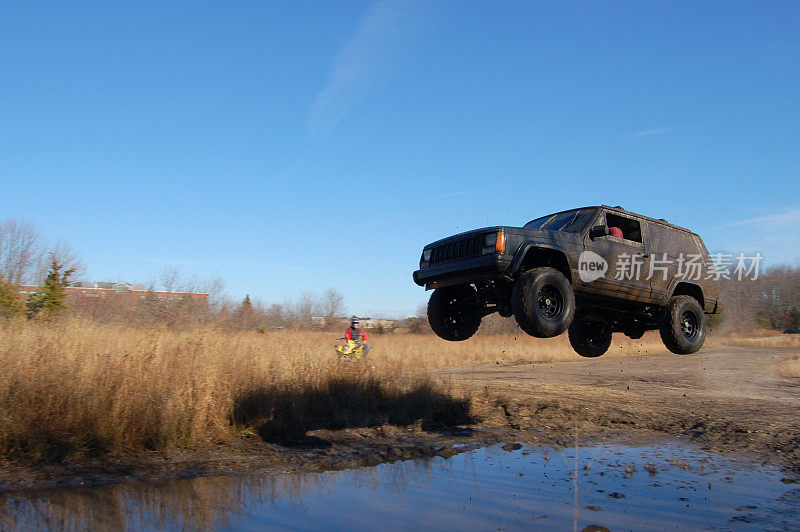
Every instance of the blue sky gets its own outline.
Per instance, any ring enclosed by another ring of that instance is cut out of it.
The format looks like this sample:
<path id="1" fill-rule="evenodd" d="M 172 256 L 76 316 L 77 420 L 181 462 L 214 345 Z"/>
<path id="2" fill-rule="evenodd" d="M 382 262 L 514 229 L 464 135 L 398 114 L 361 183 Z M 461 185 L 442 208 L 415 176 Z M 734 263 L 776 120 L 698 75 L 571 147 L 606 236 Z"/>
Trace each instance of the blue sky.
<path id="1" fill-rule="evenodd" d="M 607 203 L 668 220 L 698 231 L 712 251 L 763 253 L 767 263 L 797 262 L 800 252 L 800 4 L 793 2 L 660 3 L 640 2 L 367 2 L 135 3 L 3 3 L 0 12 L 0 217 L 28 218 L 50 239 L 66 238 L 85 260 L 89 279 L 151 282 L 165 266 L 177 266 L 187 277 L 221 275 L 229 295 L 277 302 L 333 287 L 342 292 L 349 313 L 398 316 L 412 314 L 428 295 L 410 280 L 423 244 L 456 232 L 486 225 L 519 225 L 542 214 L 581 205 Z"/>

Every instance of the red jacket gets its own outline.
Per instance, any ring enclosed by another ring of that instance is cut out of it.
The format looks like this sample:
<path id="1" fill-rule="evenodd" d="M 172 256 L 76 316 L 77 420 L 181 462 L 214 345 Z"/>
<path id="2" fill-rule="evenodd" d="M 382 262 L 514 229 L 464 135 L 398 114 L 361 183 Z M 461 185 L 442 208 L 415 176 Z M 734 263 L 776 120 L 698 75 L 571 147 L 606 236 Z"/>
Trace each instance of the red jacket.
<path id="1" fill-rule="evenodd" d="M 362 342 L 366 342 L 367 338 L 366 332 L 362 329 L 354 329 L 351 327 L 346 330 L 345 337 L 348 340 L 353 340 L 353 332 L 357 331 L 361 333 L 361 340 Z"/>

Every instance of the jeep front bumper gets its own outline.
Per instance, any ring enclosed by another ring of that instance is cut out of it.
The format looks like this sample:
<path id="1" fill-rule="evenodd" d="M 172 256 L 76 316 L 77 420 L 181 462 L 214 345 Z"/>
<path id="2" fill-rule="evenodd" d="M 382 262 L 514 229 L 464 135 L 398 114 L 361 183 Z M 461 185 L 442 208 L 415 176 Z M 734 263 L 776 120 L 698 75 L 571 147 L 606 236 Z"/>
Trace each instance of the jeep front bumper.
<path id="1" fill-rule="evenodd" d="M 415 283 L 428 289 L 440 288 L 446 286 L 470 283 L 504 277 L 512 261 L 512 256 L 498 253 L 488 255 L 437 264 L 413 272 L 413 279 Z"/>

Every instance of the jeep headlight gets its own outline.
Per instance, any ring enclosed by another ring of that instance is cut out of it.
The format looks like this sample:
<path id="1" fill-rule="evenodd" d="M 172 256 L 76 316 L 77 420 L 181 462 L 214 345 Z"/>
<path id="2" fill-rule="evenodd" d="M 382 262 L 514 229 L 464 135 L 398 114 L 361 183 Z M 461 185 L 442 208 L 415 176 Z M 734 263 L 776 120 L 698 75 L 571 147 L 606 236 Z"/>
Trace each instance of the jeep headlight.
<path id="1" fill-rule="evenodd" d="M 484 246 L 482 250 L 482 254 L 501 253 L 505 251 L 505 235 L 503 231 L 498 231 L 496 232 L 486 234 L 484 238 Z"/>
<path id="2" fill-rule="evenodd" d="M 421 269 L 429 267 L 433 249 L 429 248 L 423 250 L 422 255 L 420 262 L 420 267 Z"/>

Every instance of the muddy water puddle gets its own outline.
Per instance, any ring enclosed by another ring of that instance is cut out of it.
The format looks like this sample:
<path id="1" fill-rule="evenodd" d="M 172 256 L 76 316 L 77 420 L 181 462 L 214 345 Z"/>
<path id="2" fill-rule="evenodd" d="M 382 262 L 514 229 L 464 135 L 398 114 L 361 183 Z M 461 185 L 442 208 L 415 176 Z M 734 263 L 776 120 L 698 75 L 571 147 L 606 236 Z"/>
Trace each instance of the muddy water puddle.
<path id="1" fill-rule="evenodd" d="M 535 529 L 582 530 L 593 524 L 611 530 L 656 530 L 716 529 L 800 530 L 800 484 L 792 483 L 778 468 L 705 452 L 678 442 L 655 446 L 596 445 L 564 448 L 532 447 L 517 444 L 474 449 L 452 457 L 406 461 L 355 470 L 322 473 L 246 474 L 151 483 L 123 483 L 97 488 L 25 490 L 0 494 L 0 529 L 103 530 L 193 530 L 197 529 L 238 530 L 284 529 L 291 530 L 527 530 Z"/>

